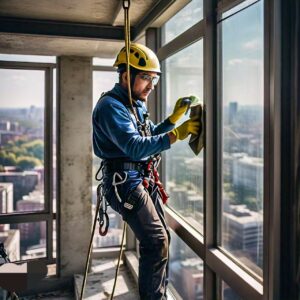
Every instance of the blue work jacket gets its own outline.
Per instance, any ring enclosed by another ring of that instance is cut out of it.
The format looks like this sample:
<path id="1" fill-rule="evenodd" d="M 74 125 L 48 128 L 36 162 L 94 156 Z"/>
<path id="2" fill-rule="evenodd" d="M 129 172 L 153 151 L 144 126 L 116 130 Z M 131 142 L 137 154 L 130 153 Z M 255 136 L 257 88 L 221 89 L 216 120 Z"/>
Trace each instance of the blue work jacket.
<path id="1" fill-rule="evenodd" d="M 143 137 L 139 134 L 135 118 L 129 109 L 128 93 L 118 82 L 110 92 L 119 96 L 123 101 L 118 100 L 108 95 L 100 98 L 94 109 L 92 118 L 93 122 L 93 144 L 95 155 L 102 159 L 108 159 L 119 158 L 130 161 L 144 161 L 150 156 L 161 152 L 170 148 L 170 141 L 167 132 L 173 129 L 174 125 L 167 119 L 155 126 L 150 120 L 150 127 L 152 136 L 148 137 Z M 147 110 L 143 102 L 137 99 L 134 104 L 140 121 L 144 123 L 144 114 Z"/>

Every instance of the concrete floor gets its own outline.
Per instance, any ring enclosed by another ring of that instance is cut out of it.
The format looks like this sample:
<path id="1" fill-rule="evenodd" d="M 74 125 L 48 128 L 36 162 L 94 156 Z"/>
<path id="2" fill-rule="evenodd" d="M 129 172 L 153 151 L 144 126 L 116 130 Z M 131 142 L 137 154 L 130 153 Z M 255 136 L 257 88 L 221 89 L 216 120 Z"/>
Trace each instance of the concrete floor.
<path id="1" fill-rule="evenodd" d="M 31 300 L 35 299 L 52 300 L 54 299 L 59 300 L 75 300 L 74 295 L 72 292 L 68 291 L 53 291 L 55 292 L 46 293 L 42 293 L 35 295 L 31 296 L 21 297 L 18 299 L 23 300 Z"/>
<path id="2" fill-rule="evenodd" d="M 88 300 L 94 300 L 108 299 L 112 290 L 116 267 L 117 260 L 105 259 L 92 260 L 92 272 L 88 275 L 86 287 L 83 299 Z M 134 300 L 139 299 L 137 286 L 131 273 L 125 265 L 121 264 L 114 297 L 115 300 Z M 20 300 L 32 300 L 36 299 L 51 300 L 72 300 L 79 299 L 83 277 L 81 274 L 74 274 L 74 281 L 75 289 L 77 292 L 77 298 L 73 292 L 64 290 L 55 291 L 47 293 L 40 293 L 32 296 L 20 297 Z"/>
<path id="3" fill-rule="evenodd" d="M 117 260 L 102 259 L 100 260 L 93 260 L 92 265 L 92 273 L 88 275 L 86 287 L 83 299 L 88 300 L 94 300 L 109 299 L 110 294 L 112 290 L 116 268 Z M 132 275 L 126 266 L 121 264 L 114 296 L 114 300 L 132 300 L 139 299 L 137 286 Z M 74 299 L 79 299 L 83 277 L 82 275 L 75 275 L 75 288 L 77 295 Z"/>

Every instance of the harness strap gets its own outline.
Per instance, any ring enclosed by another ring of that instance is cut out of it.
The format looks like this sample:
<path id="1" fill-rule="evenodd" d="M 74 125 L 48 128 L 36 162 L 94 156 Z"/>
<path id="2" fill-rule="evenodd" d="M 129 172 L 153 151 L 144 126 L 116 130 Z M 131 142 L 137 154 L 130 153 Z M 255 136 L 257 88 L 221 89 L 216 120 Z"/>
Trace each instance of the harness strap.
<path id="1" fill-rule="evenodd" d="M 111 173 L 121 171 L 135 170 L 140 172 L 144 172 L 147 162 L 143 163 L 144 162 L 129 162 L 111 161 L 104 161 L 104 167 L 103 172 L 106 173 Z"/>

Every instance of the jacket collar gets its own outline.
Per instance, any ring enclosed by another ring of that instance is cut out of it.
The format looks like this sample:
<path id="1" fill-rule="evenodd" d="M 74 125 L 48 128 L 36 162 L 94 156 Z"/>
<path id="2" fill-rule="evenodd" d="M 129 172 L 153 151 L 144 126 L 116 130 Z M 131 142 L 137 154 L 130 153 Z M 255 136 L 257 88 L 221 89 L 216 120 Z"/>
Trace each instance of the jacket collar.
<path id="1" fill-rule="evenodd" d="M 130 106 L 128 95 L 128 93 L 126 89 L 122 87 L 119 83 L 116 83 L 112 91 L 117 94 L 122 98 L 123 98 L 126 103 L 129 103 L 126 105 Z M 138 107 L 142 107 L 142 101 L 138 100 L 133 100 L 133 106 Z"/>

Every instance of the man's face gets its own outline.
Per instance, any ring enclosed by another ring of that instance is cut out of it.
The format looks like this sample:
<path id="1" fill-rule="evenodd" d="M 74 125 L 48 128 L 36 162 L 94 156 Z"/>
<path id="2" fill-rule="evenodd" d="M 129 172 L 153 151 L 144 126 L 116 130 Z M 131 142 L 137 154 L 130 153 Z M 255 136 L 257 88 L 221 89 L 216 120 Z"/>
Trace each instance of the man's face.
<path id="1" fill-rule="evenodd" d="M 159 75 L 157 73 L 153 72 L 149 72 L 143 71 L 144 72 L 139 72 L 136 76 L 133 87 L 133 97 L 142 101 L 146 102 L 150 93 L 153 90 L 159 79 Z"/>

